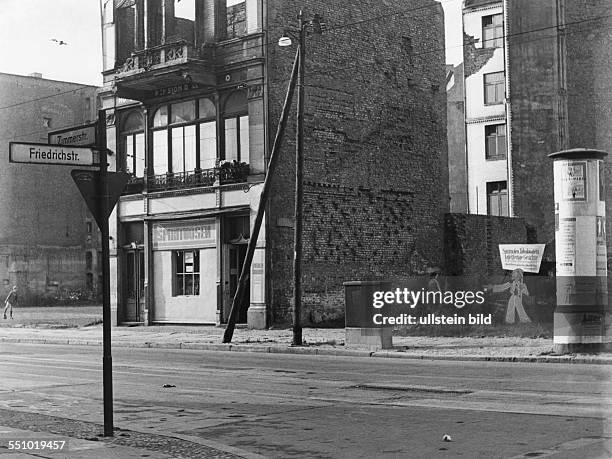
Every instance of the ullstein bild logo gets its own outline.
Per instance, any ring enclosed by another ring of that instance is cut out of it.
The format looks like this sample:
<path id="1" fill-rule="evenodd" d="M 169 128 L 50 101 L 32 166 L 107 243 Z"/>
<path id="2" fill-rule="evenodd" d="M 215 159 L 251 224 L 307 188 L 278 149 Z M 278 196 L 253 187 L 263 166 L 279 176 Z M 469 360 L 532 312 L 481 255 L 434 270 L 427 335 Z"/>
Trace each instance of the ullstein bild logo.
<path id="1" fill-rule="evenodd" d="M 398 325 L 489 325 L 493 322 L 491 314 L 474 314 L 463 311 L 459 313 L 442 313 L 437 310 L 444 307 L 446 312 L 450 306 L 460 310 L 467 306 L 484 304 L 485 299 L 483 291 L 431 291 L 423 288 L 419 290 L 411 290 L 407 288 L 397 288 L 394 290 L 373 292 L 372 296 L 371 309 L 363 318 L 363 327 L 382 327 Z"/>

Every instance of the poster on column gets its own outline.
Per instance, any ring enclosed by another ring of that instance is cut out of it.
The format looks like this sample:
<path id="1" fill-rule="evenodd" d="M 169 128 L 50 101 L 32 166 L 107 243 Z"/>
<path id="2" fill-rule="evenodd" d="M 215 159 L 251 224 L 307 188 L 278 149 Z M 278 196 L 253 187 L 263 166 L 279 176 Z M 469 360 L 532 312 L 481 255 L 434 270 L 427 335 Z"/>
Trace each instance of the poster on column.
<path id="1" fill-rule="evenodd" d="M 596 229 L 596 276 L 607 276 L 607 252 L 606 241 L 605 218 L 604 216 L 597 216 Z"/>
<path id="2" fill-rule="evenodd" d="M 576 275 L 576 218 L 559 218 L 559 226 L 556 237 L 557 276 L 572 276 Z"/>
<path id="3" fill-rule="evenodd" d="M 562 199 L 565 201 L 586 201 L 587 197 L 587 192 L 586 161 L 575 161 L 562 164 L 560 177 L 561 179 Z"/>

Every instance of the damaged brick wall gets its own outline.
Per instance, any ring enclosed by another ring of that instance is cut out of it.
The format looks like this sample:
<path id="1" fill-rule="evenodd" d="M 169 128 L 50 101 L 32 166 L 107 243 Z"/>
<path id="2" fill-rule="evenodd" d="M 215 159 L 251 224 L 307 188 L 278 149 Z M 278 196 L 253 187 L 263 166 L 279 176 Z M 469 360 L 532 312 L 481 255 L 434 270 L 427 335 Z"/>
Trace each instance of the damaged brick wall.
<path id="1" fill-rule="evenodd" d="M 444 243 L 446 258 L 445 272 L 451 276 L 464 276 L 475 280 L 477 285 L 482 285 L 488 277 L 502 273 L 501 261 L 498 246 L 502 244 L 508 244 L 527 243 L 527 230 L 524 219 L 519 218 L 499 217 L 470 214 L 446 214 L 445 219 L 445 233 Z"/>
<path id="2" fill-rule="evenodd" d="M 307 324 L 338 323 L 343 319 L 344 307 L 342 281 L 378 278 L 391 279 L 425 270 L 442 263 L 442 215 L 448 208 L 448 178 L 446 170 L 446 115 L 443 17 L 441 7 L 432 0 L 370 2 L 364 0 L 355 3 L 312 1 L 302 3 L 277 0 L 268 4 L 269 37 L 278 37 L 289 24 L 294 24 L 297 11 L 303 6 L 307 15 L 318 13 L 324 15 L 328 30 L 325 34 L 307 37 L 305 131 L 304 262 L 303 266 L 304 318 Z M 292 306 L 292 282 L 293 232 L 292 228 L 294 189 L 294 119 L 287 130 L 279 169 L 274 181 L 267 231 L 267 245 L 272 249 L 268 269 L 271 323 L 289 323 Z M 269 51 L 269 126 L 275 126 L 278 119 L 295 50 L 272 47 Z"/>

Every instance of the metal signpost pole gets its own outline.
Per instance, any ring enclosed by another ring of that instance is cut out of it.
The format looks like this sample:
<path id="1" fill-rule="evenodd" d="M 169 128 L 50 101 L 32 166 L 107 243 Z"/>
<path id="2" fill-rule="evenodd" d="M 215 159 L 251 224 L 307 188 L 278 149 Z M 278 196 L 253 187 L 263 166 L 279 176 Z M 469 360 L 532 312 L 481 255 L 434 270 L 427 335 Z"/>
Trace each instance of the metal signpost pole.
<path id="1" fill-rule="evenodd" d="M 104 109 L 98 111 L 98 145 L 100 149 L 100 169 L 98 202 L 99 206 L 102 258 L 102 273 L 103 331 L 103 387 L 104 409 L 104 436 L 113 436 L 113 400 L 112 377 L 111 330 L 110 291 L 109 235 L 108 214 L 108 194 L 106 134 L 106 117 Z"/>

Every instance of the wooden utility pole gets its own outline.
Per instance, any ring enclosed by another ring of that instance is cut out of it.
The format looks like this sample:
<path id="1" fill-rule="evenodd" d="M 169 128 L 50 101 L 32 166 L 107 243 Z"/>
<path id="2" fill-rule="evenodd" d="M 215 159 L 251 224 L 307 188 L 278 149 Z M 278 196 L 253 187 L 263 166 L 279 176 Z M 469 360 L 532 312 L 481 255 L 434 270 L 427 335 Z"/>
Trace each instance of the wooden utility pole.
<path id="1" fill-rule="evenodd" d="M 233 299 L 231 308 L 223 338 L 223 343 L 231 343 L 240 306 L 243 300 L 251 264 L 264 214 L 265 209 L 270 191 L 271 183 L 278 160 L 278 151 L 281 145 L 292 101 L 296 80 L 299 57 L 299 51 L 298 49 L 294 62 L 290 81 L 274 141 L 262 190 L 255 220 L 249 239 L 246 256 L 241 271 L 236 291 Z"/>
<path id="2" fill-rule="evenodd" d="M 293 295 L 294 299 L 293 318 L 293 345 L 302 345 L 302 329 L 301 322 L 302 300 L 301 270 L 302 252 L 303 195 L 303 131 L 304 97 L 305 44 L 306 28 L 303 19 L 303 13 L 301 10 L 298 17 L 299 21 L 298 66 L 298 79 L 297 84 L 298 88 L 297 105 L 296 130 L 295 175 L 294 231 L 294 258 L 293 262 L 294 290 Z"/>

